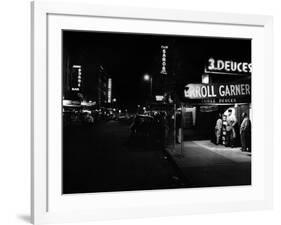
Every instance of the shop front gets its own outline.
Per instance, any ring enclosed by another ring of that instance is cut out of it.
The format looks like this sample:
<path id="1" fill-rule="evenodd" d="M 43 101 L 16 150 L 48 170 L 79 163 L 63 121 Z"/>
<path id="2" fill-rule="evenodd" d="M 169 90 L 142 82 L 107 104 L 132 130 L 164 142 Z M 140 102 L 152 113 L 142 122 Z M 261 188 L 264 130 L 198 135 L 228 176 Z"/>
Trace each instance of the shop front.
<path id="1" fill-rule="evenodd" d="M 249 79 L 240 80 L 241 81 L 225 83 L 211 83 L 213 84 L 195 83 L 187 84 L 183 90 L 184 94 L 182 105 L 182 134 L 183 132 L 182 141 L 195 140 L 209 140 L 216 143 L 215 127 L 218 119 L 222 119 L 222 128 L 221 132 L 220 143 L 226 146 L 230 146 L 227 135 L 227 124 L 229 119 L 232 118 L 236 122 L 233 124 L 235 135 L 235 141 L 231 145 L 236 146 L 240 145 L 239 129 L 242 122 L 242 113 L 245 113 L 251 117 L 251 84 Z"/>

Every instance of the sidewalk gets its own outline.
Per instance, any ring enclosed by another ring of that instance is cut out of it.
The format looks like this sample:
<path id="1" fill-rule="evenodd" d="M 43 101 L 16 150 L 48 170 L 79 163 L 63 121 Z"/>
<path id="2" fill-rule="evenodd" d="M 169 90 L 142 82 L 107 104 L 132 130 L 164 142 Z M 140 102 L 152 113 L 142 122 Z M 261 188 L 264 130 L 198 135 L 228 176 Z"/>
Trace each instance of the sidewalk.
<path id="1" fill-rule="evenodd" d="M 251 154 L 240 151 L 240 148 L 231 148 L 213 144 L 208 140 L 204 140 L 202 141 L 187 141 L 182 144 L 183 148 L 181 150 L 181 144 L 176 145 L 175 149 L 171 148 L 167 149 L 167 152 L 178 168 L 184 178 L 186 183 L 192 187 L 226 186 L 239 185 L 247 185 L 251 184 Z"/>
<path id="2" fill-rule="evenodd" d="M 208 140 L 203 140 L 201 141 L 193 141 L 195 144 L 220 155 L 235 162 L 251 162 L 251 153 L 247 152 L 243 152 L 239 149 L 241 149 L 241 147 L 229 148 L 231 147 L 226 147 L 222 145 L 216 145 L 210 141 Z"/>

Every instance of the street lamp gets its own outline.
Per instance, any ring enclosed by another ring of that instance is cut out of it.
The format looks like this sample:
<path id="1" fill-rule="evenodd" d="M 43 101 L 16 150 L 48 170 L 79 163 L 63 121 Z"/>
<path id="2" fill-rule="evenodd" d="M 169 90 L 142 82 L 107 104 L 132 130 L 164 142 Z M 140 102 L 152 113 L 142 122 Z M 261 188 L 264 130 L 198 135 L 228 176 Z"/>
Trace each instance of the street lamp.
<path id="1" fill-rule="evenodd" d="M 147 81 L 151 80 L 150 79 L 150 76 L 147 74 L 144 75 L 144 80 Z"/>
<path id="2" fill-rule="evenodd" d="M 151 101 L 153 97 L 152 94 L 152 77 L 150 75 L 146 74 L 145 74 L 143 78 L 145 81 L 149 81 L 150 83 L 150 89 Z"/>

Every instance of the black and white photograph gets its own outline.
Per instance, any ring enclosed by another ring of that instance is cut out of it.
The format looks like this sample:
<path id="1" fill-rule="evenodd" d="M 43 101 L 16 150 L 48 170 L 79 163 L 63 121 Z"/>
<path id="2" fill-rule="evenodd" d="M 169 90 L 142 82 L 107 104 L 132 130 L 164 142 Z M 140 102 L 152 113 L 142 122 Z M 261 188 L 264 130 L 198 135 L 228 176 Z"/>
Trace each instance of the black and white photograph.
<path id="1" fill-rule="evenodd" d="M 238 186 L 252 185 L 252 173 L 251 166 L 252 151 L 251 144 L 252 112 L 251 98 L 252 50 L 251 39 L 239 38 L 170 35 L 110 32 L 63 30 L 62 35 L 62 97 L 61 101 L 62 121 L 62 194 L 69 194 L 126 191 Z"/>

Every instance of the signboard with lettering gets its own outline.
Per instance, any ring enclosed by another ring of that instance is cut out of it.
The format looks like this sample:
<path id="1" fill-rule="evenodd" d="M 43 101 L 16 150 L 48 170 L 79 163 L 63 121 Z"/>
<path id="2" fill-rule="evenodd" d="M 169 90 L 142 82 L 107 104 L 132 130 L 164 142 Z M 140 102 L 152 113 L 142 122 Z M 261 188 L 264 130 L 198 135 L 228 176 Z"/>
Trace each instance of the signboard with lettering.
<path id="1" fill-rule="evenodd" d="M 233 75 L 237 74 L 244 75 L 251 75 L 252 71 L 252 64 L 248 62 L 240 62 L 229 60 L 223 60 L 219 59 L 217 60 L 213 58 L 211 58 L 208 60 L 208 64 L 205 69 L 205 73 L 227 74 Z"/>
<path id="2" fill-rule="evenodd" d="M 188 101 L 192 103 L 251 103 L 251 85 L 247 81 L 242 83 L 229 83 L 223 84 L 225 83 L 205 84 L 187 84 L 184 89 L 184 98 Z"/>
<path id="3" fill-rule="evenodd" d="M 108 80 L 108 94 L 107 92 L 108 96 L 108 103 L 111 103 L 112 97 L 112 80 L 110 77 Z"/>
<path id="4" fill-rule="evenodd" d="M 166 69 L 167 61 L 167 54 L 168 46 L 161 45 L 162 55 L 161 71 L 160 72 L 161 74 L 165 74 L 166 76 L 167 72 L 167 67 Z"/>
<path id="5" fill-rule="evenodd" d="M 81 65 L 73 65 L 71 71 L 71 89 L 72 91 L 76 91 L 76 92 L 80 91 L 82 79 Z"/>

